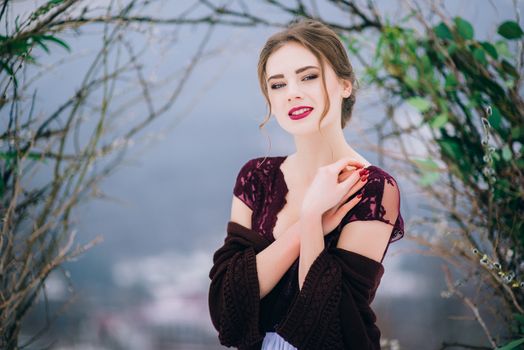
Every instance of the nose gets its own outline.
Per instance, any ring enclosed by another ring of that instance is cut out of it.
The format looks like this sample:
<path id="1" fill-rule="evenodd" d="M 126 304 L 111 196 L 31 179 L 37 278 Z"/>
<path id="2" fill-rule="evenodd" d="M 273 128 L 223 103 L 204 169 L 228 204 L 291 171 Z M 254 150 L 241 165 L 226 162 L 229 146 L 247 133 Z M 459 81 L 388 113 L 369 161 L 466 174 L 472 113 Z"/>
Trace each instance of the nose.
<path id="1" fill-rule="evenodd" d="M 292 101 L 293 99 L 302 98 L 302 93 L 299 88 L 297 84 L 292 82 L 289 82 L 288 85 L 288 101 Z"/>

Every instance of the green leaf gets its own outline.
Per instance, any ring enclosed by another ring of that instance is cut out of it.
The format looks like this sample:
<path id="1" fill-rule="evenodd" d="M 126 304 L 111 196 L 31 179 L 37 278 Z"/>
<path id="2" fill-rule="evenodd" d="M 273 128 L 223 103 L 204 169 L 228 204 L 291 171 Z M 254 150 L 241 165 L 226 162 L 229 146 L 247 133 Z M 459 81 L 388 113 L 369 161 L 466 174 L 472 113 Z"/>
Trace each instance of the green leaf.
<path id="1" fill-rule="evenodd" d="M 514 88 L 515 84 L 515 81 L 511 79 L 509 79 L 504 81 L 504 86 L 508 88 L 509 89 L 510 89 Z"/>
<path id="2" fill-rule="evenodd" d="M 0 45 L 0 54 L 6 54 L 10 56 L 14 55 L 18 55 L 20 56 L 28 52 L 32 45 L 29 43 L 27 38 L 23 39 L 11 40 L 7 39 L 2 45 Z"/>
<path id="3" fill-rule="evenodd" d="M 452 73 L 451 73 L 447 75 L 445 79 L 445 89 L 448 90 L 453 90 L 458 84 L 458 82 L 454 74 Z"/>
<path id="4" fill-rule="evenodd" d="M 43 48 L 46 53 L 50 53 L 50 52 L 49 48 L 45 44 L 41 38 L 42 37 L 36 36 L 34 36 L 33 39 L 37 44 Z"/>
<path id="5" fill-rule="evenodd" d="M 10 151 L 8 152 L 0 152 L 0 159 L 4 159 L 9 160 L 16 159 L 17 157 L 17 152 L 15 151 Z"/>
<path id="6" fill-rule="evenodd" d="M 435 172 L 427 172 L 420 178 L 419 183 L 420 186 L 425 187 L 431 186 L 433 184 L 439 179 L 439 173 Z"/>
<path id="7" fill-rule="evenodd" d="M 13 71 L 4 61 L 0 60 L 0 67 L 6 71 L 9 75 L 14 76 L 14 72 Z"/>
<path id="8" fill-rule="evenodd" d="M 503 59 L 501 63 L 502 67 L 503 70 L 507 73 L 515 77 L 516 78 L 520 77 L 519 76 L 518 72 L 512 64 L 511 66 L 511 63 L 504 59 Z"/>
<path id="9" fill-rule="evenodd" d="M 455 42 L 451 42 L 447 49 L 449 55 L 451 55 L 456 51 L 458 47 L 456 43 Z"/>
<path id="10" fill-rule="evenodd" d="M 433 159 L 429 158 L 427 159 L 413 159 L 413 161 L 417 166 L 419 168 L 424 171 L 433 171 L 438 170 L 440 169 L 438 165 Z"/>
<path id="11" fill-rule="evenodd" d="M 508 145 L 505 145 L 502 150 L 502 158 L 507 161 L 511 160 L 512 158 L 512 154 L 510 149 Z"/>
<path id="12" fill-rule="evenodd" d="M 487 42 L 480 42 L 480 44 L 485 51 L 491 56 L 495 59 L 498 59 L 498 55 L 497 50 L 491 43 Z"/>
<path id="13" fill-rule="evenodd" d="M 375 58 L 379 57 L 380 55 L 381 50 L 385 40 L 383 35 L 381 35 L 377 44 L 375 51 Z"/>
<path id="14" fill-rule="evenodd" d="M 472 25 L 467 21 L 460 17 L 455 17 L 454 20 L 457 30 L 461 37 L 465 39 L 465 40 L 469 40 L 473 39 L 474 35 L 474 30 Z"/>
<path id="15" fill-rule="evenodd" d="M 415 90 L 417 89 L 419 85 L 419 81 L 418 79 L 414 79 L 408 76 L 406 76 L 404 80 L 405 84 L 409 86 L 411 89 Z"/>
<path id="16" fill-rule="evenodd" d="M 501 116 L 500 112 L 497 107 L 492 107 L 492 111 L 490 117 L 489 115 L 488 120 L 492 127 L 497 130 L 500 130 L 501 124 Z"/>
<path id="17" fill-rule="evenodd" d="M 473 52 L 473 55 L 476 60 L 480 63 L 485 65 L 486 64 L 488 63 L 483 49 L 479 48 L 475 48 Z"/>
<path id="18" fill-rule="evenodd" d="M 416 108 L 422 113 L 426 111 L 431 107 L 431 103 L 427 100 L 421 97 L 415 97 L 407 99 L 407 102 Z"/>
<path id="19" fill-rule="evenodd" d="M 500 55 L 508 58 L 512 58 L 512 55 L 510 51 L 509 50 L 508 44 L 507 42 L 503 40 L 500 40 L 495 43 L 495 44 L 497 51 Z"/>
<path id="20" fill-rule="evenodd" d="M 523 325 L 524 325 L 524 314 L 513 313 L 513 315 L 516 321 Z"/>
<path id="21" fill-rule="evenodd" d="M 413 10 L 400 20 L 400 23 L 404 23 L 406 22 L 416 15 L 416 11 Z"/>
<path id="22" fill-rule="evenodd" d="M 452 40 L 453 38 L 452 34 L 448 26 L 443 22 L 440 23 L 440 24 L 432 28 L 438 38 L 443 39 Z"/>
<path id="23" fill-rule="evenodd" d="M 440 145 L 444 154 L 448 156 L 450 158 L 459 161 L 462 157 L 463 156 L 461 148 L 457 141 L 457 140 L 449 138 L 444 138 L 436 141 L 440 144 Z"/>
<path id="24" fill-rule="evenodd" d="M 497 31 L 497 33 L 507 39 L 518 39 L 522 37 L 523 33 L 522 29 L 520 28 L 519 24 L 513 21 L 507 21 L 502 23 L 499 27 Z"/>
<path id="25" fill-rule="evenodd" d="M 50 35 L 42 35 L 41 37 L 43 40 L 52 41 L 63 47 L 68 51 L 70 52 L 71 50 L 69 46 L 63 41 L 62 40 Z"/>
<path id="26" fill-rule="evenodd" d="M 15 19 L 15 32 L 18 32 L 20 30 L 20 26 L 19 21 L 20 17 L 18 14 Z"/>
<path id="27" fill-rule="evenodd" d="M 14 85 L 16 86 L 18 85 L 18 81 L 14 72 L 11 67 L 7 65 L 4 61 L 0 60 L 0 73 L 2 68 L 4 70 L 12 77 Z"/>
<path id="28" fill-rule="evenodd" d="M 48 2 L 40 7 L 34 12 L 32 14 L 30 19 L 34 20 L 40 16 L 45 14 L 55 7 L 56 6 L 63 2 L 65 0 L 49 0 Z"/>
<path id="29" fill-rule="evenodd" d="M 524 344 L 524 338 L 522 338 L 513 341 L 507 344 L 502 347 L 498 348 L 495 349 L 497 350 L 509 350 L 516 349 L 518 345 Z"/>
<path id="30" fill-rule="evenodd" d="M 518 139 L 524 136 L 524 126 L 516 126 L 512 128 L 511 129 L 511 134 L 512 138 L 517 139 Z"/>
<path id="31" fill-rule="evenodd" d="M 437 129 L 441 128 L 442 127 L 447 123 L 448 119 L 448 115 L 446 113 L 442 113 L 438 115 L 430 122 L 431 127 Z"/>

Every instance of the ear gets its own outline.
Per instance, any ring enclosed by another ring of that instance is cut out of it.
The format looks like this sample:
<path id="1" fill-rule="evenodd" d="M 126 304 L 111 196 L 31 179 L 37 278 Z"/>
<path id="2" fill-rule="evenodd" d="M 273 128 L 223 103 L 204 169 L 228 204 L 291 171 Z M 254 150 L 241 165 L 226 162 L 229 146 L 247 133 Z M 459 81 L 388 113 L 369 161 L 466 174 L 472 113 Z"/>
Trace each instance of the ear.
<path id="1" fill-rule="evenodd" d="M 352 89 L 352 85 L 350 81 L 349 80 L 341 79 L 340 78 L 340 83 L 341 83 L 343 90 L 343 94 L 341 95 L 345 98 L 349 97 L 351 95 Z"/>

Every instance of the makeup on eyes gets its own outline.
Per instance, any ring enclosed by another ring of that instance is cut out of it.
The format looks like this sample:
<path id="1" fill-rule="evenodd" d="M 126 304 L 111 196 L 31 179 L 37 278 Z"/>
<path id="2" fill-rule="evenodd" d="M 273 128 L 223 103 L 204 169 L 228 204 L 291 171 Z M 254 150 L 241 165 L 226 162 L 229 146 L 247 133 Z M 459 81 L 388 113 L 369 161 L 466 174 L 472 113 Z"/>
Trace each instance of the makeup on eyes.
<path id="1" fill-rule="evenodd" d="M 311 68 L 315 68 L 318 69 L 318 67 L 314 66 L 305 66 L 296 70 L 295 73 L 298 74 Z M 284 78 L 284 75 L 282 74 L 277 74 L 275 75 L 274 75 L 269 78 L 268 77 L 268 82 L 272 79 Z"/>
<path id="2" fill-rule="evenodd" d="M 319 76 L 316 74 L 310 74 L 306 76 L 305 75 L 304 79 L 309 78 L 311 78 L 306 80 L 312 80 L 317 78 Z M 271 88 L 275 90 L 280 89 L 275 87 L 277 86 L 284 85 L 281 83 L 276 83 L 272 85 L 271 84 Z"/>

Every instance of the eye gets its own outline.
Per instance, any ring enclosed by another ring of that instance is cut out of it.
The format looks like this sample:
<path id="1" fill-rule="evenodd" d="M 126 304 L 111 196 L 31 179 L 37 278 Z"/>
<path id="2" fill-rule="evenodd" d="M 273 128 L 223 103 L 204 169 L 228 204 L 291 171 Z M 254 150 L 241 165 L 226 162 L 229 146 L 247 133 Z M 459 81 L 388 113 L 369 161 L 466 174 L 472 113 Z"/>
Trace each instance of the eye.
<path id="1" fill-rule="evenodd" d="M 311 74 L 304 77 L 303 80 L 312 80 L 317 78 L 319 76 L 316 74 Z M 279 89 L 279 85 L 280 86 L 285 84 L 274 84 L 270 86 L 272 87 L 270 88 L 275 89 Z"/>
<path id="2" fill-rule="evenodd" d="M 309 78 L 311 78 L 307 80 L 312 80 L 317 78 L 318 76 L 316 74 L 312 74 L 307 76 L 303 79 Z"/>

